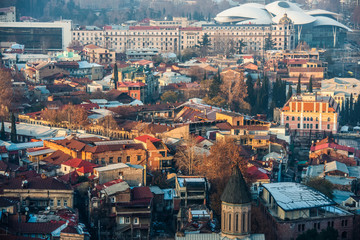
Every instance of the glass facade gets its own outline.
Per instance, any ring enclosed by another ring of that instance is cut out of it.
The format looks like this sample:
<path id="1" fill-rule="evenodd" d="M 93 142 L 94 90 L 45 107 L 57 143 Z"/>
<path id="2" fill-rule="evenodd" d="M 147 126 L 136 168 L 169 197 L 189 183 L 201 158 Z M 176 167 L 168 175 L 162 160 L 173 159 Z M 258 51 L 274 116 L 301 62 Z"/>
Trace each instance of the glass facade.
<path id="1" fill-rule="evenodd" d="M 17 27 L 0 27 L 0 42 L 15 42 L 24 45 L 26 50 L 38 50 L 42 51 L 51 50 L 62 50 L 62 28 L 39 28 L 23 27 L 25 28 Z"/>

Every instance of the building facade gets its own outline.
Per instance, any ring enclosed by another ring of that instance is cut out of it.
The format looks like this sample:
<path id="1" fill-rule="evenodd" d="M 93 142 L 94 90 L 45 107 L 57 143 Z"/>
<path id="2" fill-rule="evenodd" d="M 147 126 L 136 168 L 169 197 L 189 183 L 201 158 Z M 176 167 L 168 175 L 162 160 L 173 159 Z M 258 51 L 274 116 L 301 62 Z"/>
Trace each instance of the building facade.
<path id="1" fill-rule="evenodd" d="M 329 132 L 336 133 L 338 129 L 338 123 L 339 107 L 335 100 L 331 97 L 323 97 L 316 94 L 310 93 L 304 93 L 299 95 L 293 95 L 284 106 L 281 111 L 281 124 L 285 126 L 287 130 L 291 131 L 295 131 L 299 133 L 311 132 Z"/>

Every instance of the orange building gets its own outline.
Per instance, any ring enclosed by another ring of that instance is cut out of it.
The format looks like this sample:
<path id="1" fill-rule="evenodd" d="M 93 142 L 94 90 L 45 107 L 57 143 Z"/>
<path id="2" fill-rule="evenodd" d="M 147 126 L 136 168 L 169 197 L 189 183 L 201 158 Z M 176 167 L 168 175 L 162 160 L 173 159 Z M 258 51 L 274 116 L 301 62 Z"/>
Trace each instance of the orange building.
<path id="1" fill-rule="evenodd" d="M 129 96 L 140 101 L 145 102 L 145 92 L 146 84 L 141 82 L 119 82 L 118 85 L 118 89 L 119 91 L 127 93 Z"/>
<path id="2" fill-rule="evenodd" d="M 321 131 L 336 133 L 338 128 L 338 121 L 339 107 L 335 100 L 331 97 L 318 96 L 317 94 L 309 93 L 306 93 L 298 95 L 293 95 L 283 107 L 281 113 L 281 124 L 285 125 L 286 129 L 292 131 L 296 131 L 300 133 L 307 132 L 317 132 Z"/>

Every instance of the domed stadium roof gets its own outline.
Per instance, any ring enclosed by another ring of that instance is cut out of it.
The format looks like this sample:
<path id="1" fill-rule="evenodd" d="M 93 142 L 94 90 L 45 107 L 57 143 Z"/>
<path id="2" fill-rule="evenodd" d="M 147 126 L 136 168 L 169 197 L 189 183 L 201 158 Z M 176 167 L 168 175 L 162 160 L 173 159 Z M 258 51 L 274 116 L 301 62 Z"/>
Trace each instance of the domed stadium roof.
<path id="1" fill-rule="evenodd" d="M 214 19 L 219 23 L 230 23 L 239 25 L 246 24 L 257 24 L 261 25 L 272 24 L 277 24 L 283 17 L 285 13 L 290 20 L 291 20 L 294 25 L 300 25 L 313 24 L 313 26 L 332 26 L 339 27 L 348 31 L 350 31 L 350 29 L 334 19 L 339 15 L 325 10 L 319 9 L 313 10 L 306 12 L 303 10 L 295 3 L 284 1 L 276 1 L 266 5 L 254 3 L 249 3 L 245 4 L 225 10 L 219 13 Z"/>

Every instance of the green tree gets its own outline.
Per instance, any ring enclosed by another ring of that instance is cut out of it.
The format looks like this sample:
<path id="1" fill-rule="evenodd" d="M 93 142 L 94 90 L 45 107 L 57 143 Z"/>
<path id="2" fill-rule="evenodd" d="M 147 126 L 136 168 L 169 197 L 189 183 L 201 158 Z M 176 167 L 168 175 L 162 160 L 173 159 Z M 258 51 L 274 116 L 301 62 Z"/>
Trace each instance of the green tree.
<path id="1" fill-rule="evenodd" d="M 311 76 L 309 81 L 309 85 L 308 90 L 311 94 L 313 91 L 313 84 L 312 80 L 313 82 L 313 77 Z"/>
<path id="2" fill-rule="evenodd" d="M 322 193 L 328 197 L 332 199 L 333 197 L 334 185 L 329 181 L 328 180 L 316 177 L 314 178 L 310 178 L 310 179 L 306 181 L 305 185 L 307 185 L 307 186 L 317 190 Z"/>
<path id="3" fill-rule="evenodd" d="M 220 87 L 222 83 L 221 78 L 219 73 L 215 75 L 213 79 L 209 88 L 208 98 L 210 98 L 210 99 L 215 97 L 219 95 L 220 91 Z"/>
<path id="4" fill-rule="evenodd" d="M 292 87 L 293 86 L 289 85 L 288 93 L 287 94 L 286 101 L 290 99 L 293 93 L 292 92 Z"/>
<path id="5" fill-rule="evenodd" d="M 297 91 L 296 93 L 299 94 L 301 94 L 301 73 L 298 78 Z"/>
<path id="6" fill-rule="evenodd" d="M 163 93 L 161 97 L 161 101 L 164 102 L 174 103 L 178 101 L 180 101 L 180 94 L 176 92 L 172 91 L 167 91 Z"/>
<path id="7" fill-rule="evenodd" d="M 243 52 L 243 48 L 247 46 L 247 43 L 242 39 L 240 39 L 237 44 L 236 51 L 237 54 L 242 54 Z"/>
<path id="8" fill-rule="evenodd" d="M 270 32 L 265 40 L 265 51 L 267 50 L 271 50 L 273 49 L 275 45 L 275 41 L 273 40 L 272 40 L 271 36 Z"/>
<path id="9" fill-rule="evenodd" d="M 298 236 L 296 240 L 337 240 L 338 236 L 338 231 L 336 230 L 332 227 L 327 227 L 327 229 L 323 229 L 320 233 L 314 228 L 315 229 L 310 229 Z"/>
<path id="10" fill-rule="evenodd" d="M 6 139 L 5 128 L 4 124 L 4 120 L 2 119 L 1 125 L 0 136 L 0 140 L 1 140 L 5 141 Z"/>
<path id="11" fill-rule="evenodd" d="M 118 68 L 116 63 L 115 62 L 113 72 L 113 76 L 114 88 L 117 89 L 118 85 Z"/>
<path id="12" fill-rule="evenodd" d="M 13 143 L 17 143 L 17 137 L 16 126 L 16 122 L 14 113 L 12 113 L 11 118 L 11 142 Z"/>
<path id="13" fill-rule="evenodd" d="M 201 57 L 204 57 L 208 55 L 208 51 L 209 51 L 211 44 L 211 40 L 210 42 L 209 36 L 206 32 L 202 37 L 202 40 L 198 40 L 198 45 L 197 43 L 196 47 L 199 48 Z"/>
<path id="14" fill-rule="evenodd" d="M 255 97 L 253 80 L 250 74 L 249 75 L 248 73 L 246 82 L 248 97 L 247 95 L 246 101 L 251 105 L 249 106 L 254 106 L 255 102 Z"/>

